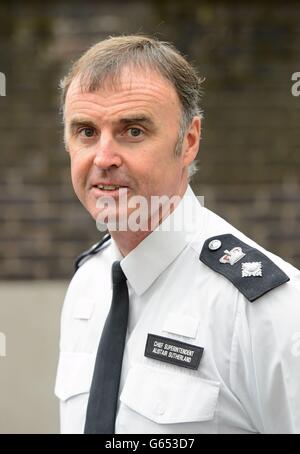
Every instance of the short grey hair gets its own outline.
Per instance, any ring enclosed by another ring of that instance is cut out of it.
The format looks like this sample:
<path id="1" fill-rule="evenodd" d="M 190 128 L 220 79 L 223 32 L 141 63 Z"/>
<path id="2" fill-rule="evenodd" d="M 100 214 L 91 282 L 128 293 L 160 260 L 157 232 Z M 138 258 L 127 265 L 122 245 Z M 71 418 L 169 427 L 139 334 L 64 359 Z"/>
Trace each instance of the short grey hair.
<path id="1" fill-rule="evenodd" d="M 176 91 L 182 107 L 182 113 L 177 142 L 175 148 L 175 155 L 180 155 L 185 133 L 195 116 L 203 117 L 200 107 L 201 89 L 202 80 L 195 69 L 180 53 L 171 43 L 143 35 L 128 35 L 111 37 L 97 43 L 89 49 L 72 65 L 68 74 L 60 81 L 61 97 L 61 111 L 64 117 L 64 108 L 67 91 L 72 81 L 78 76 L 82 92 L 95 92 L 105 83 L 118 83 L 123 67 L 128 66 L 137 69 L 153 69 L 172 84 Z M 189 166 L 188 171 L 189 180 L 198 169 L 194 160 Z"/>

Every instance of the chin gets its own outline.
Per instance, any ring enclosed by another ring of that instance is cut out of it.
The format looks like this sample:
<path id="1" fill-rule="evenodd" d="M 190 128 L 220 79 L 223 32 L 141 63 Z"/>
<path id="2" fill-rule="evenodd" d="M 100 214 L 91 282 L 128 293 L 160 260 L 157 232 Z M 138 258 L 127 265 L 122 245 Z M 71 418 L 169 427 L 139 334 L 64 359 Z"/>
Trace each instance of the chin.
<path id="1" fill-rule="evenodd" d="M 127 212 L 121 213 L 123 212 L 117 212 L 106 210 L 102 213 L 99 209 L 98 211 L 93 213 L 93 218 L 96 222 L 97 228 L 102 231 L 106 230 L 113 231 L 128 231 L 127 223 L 128 225 L 128 216 Z"/>

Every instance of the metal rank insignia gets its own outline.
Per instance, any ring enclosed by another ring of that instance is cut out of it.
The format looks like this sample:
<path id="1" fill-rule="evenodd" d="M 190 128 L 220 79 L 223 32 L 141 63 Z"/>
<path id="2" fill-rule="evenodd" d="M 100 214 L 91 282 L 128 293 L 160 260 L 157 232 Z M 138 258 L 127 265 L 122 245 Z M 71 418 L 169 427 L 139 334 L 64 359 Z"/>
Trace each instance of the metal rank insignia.
<path id="1" fill-rule="evenodd" d="M 230 250 L 224 250 L 225 255 L 220 258 L 219 261 L 224 264 L 229 263 L 230 265 L 234 265 L 236 263 L 246 255 L 245 252 L 244 254 L 241 247 L 235 247 Z"/>
<path id="2" fill-rule="evenodd" d="M 256 276 L 262 277 L 262 263 L 260 262 L 244 262 L 246 263 L 242 263 L 242 277 L 253 277 L 251 276 L 258 277 Z"/>

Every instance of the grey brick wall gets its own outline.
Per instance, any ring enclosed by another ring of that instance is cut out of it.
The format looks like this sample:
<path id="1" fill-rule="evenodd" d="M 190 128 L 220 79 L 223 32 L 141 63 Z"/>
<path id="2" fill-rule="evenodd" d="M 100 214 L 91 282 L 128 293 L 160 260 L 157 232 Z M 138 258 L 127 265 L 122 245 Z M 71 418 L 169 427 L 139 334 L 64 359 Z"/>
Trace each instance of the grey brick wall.
<path id="1" fill-rule="evenodd" d="M 300 267 L 300 161 L 299 144 L 300 99 L 291 95 L 291 74 L 300 70 L 300 7 L 294 2 L 274 7 L 260 3 L 244 2 L 238 7 L 235 2 L 222 3 L 190 1 L 152 1 L 147 3 L 134 1 L 36 2 L 2 1 L 0 5 L 0 70 L 7 76 L 7 97 L 0 97 L 0 279 L 62 279 L 71 277 L 73 258 L 100 237 L 93 221 L 74 196 L 70 181 L 68 156 L 62 144 L 62 126 L 58 111 L 58 82 L 68 68 L 68 64 L 90 45 L 110 34 L 138 32 L 154 33 L 162 39 L 170 40 L 195 63 L 205 79 L 203 102 L 204 113 L 203 137 L 199 154 L 199 171 L 193 183 L 196 194 L 205 196 L 205 204 L 267 248 Z"/>

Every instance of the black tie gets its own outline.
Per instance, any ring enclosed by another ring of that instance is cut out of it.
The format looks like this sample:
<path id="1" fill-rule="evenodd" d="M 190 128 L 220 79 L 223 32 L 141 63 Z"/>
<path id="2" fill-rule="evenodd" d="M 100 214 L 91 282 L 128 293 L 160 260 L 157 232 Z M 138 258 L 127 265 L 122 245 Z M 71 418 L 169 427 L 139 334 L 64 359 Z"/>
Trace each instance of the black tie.
<path id="1" fill-rule="evenodd" d="M 115 420 L 117 407 L 119 386 L 122 366 L 122 362 L 126 336 L 129 306 L 128 287 L 127 289 L 126 277 L 121 268 L 120 263 L 117 261 L 112 264 L 112 273 L 113 291 L 111 307 L 104 326 L 96 357 L 94 372 L 88 402 L 84 433 L 87 434 L 115 434 Z"/>

